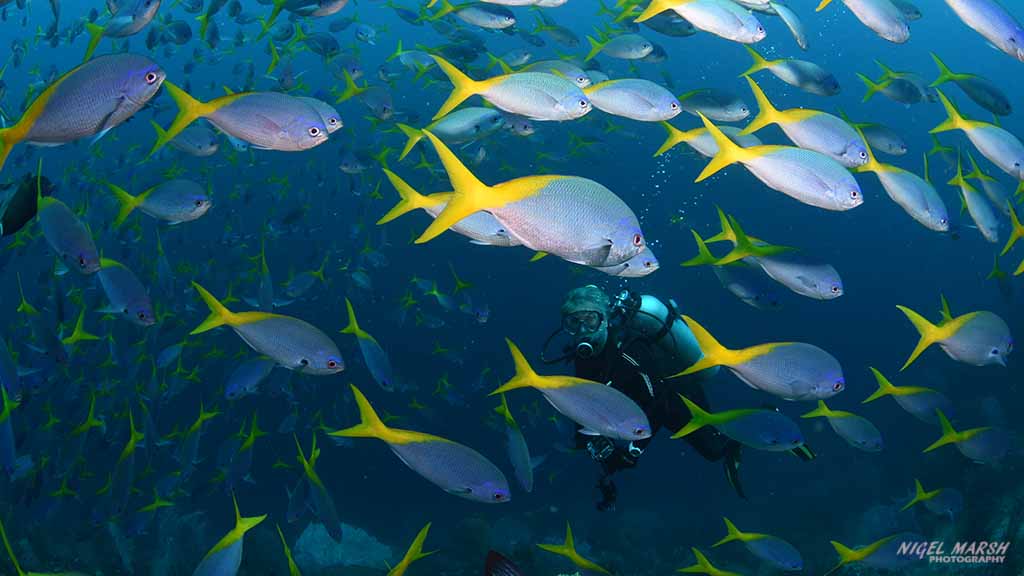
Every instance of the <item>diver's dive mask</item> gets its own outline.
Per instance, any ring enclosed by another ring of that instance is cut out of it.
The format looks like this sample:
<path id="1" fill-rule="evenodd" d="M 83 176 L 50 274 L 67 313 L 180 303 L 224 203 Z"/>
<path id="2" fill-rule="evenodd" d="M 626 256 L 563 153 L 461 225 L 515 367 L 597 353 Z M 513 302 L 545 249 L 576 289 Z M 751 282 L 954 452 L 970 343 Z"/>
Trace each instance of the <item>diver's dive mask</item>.
<path id="1" fill-rule="evenodd" d="M 565 315 L 562 320 L 562 327 L 565 332 L 572 336 L 578 336 L 590 334 L 600 329 L 604 321 L 604 316 L 601 312 L 593 310 L 581 310 L 579 311 Z"/>

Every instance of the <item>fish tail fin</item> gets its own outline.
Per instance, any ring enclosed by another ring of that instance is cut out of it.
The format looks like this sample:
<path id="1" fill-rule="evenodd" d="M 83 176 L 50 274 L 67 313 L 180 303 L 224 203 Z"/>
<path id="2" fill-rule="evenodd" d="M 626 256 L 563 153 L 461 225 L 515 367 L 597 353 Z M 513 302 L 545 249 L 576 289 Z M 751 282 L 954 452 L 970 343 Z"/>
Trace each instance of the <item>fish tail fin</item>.
<path id="1" fill-rule="evenodd" d="M 926 453 L 946 445 L 958 442 L 957 432 L 953 427 L 948 419 L 941 409 L 936 408 L 936 413 L 939 419 L 942 433 L 938 439 L 922 451 Z"/>
<path id="2" fill-rule="evenodd" d="M 831 541 L 831 543 L 836 552 L 839 556 L 839 566 L 841 566 L 858 560 L 858 556 L 857 552 L 836 541 Z"/>
<path id="3" fill-rule="evenodd" d="M 753 239 L 747 235 L 737 220 L 733 216 L 728 216 L 734 239 L 735 246 L 728 256 L 720 260 L 720 263 L 729 263 L 750 256 L 757 256 L 762 257 L 776 255 L 795 250 L 792 247 L 763 243 L 755 245 Z"/>
<path id="4" fill-rule="evenodd" d="M 727 535 L 711 546 L 714 548 L 720 546 L 729 542 L 742 540 L 743 534 L 727 517 L 723 517 L 723 519 L 727 529 Z"/>
<path id="5" fill-rule="evenodd" d="M 407 141 L 399 157 L 399 161 L 403 160 L 415 146 L 424 136 L 422 130 L 413 127 L 402 123 L 396 124 L 403 134 L 407 137 Z"/>
<path id="6" fill-rule="evenodd" d="M 272 74 L 278 65 L 280 61 L 280 55 L 273 40 L 269 39 L 267 43 L 269 52 L 271 56 L 271 60 L 266 70 L 265 74 L 268 75 Z"/>
<path id="7" fill-rule="evenodd" d="M 274 0 L 273 4 L 273 8 L 269 18 L 265 20 L 261 20 L 261 30 L 256 40 L 261 40 L 270 30 L 287 2 L 287 0 Z M 201 38 L 205 37 L 205 33 L 200 33 Z M 204 18 L 204 28 L 206 23 Z"/>
<path id="8" fill-rule="evenodd" d="M 943 122 L 931 130 L 930 133 L 934 134 L 966 128 L 969 127 L 969 122 L 964 118 L 956 107 L 945 95 L 942 91 L 937 89 L 936 92 L 942 104 L 947 115 L 947 119 Z"/>
<path id="9" fill-rule="evenodd" d="M 933 51 L 930 55 L 939 69 L 939 75 L 937 79 L 928 86 L 932 87 L 936 87 L 947 82 L 961 80 L 970 77 L 970 75 L 964 74 L 959 74 L 952 72 L 944 62 Z"/>
<path id="10" fill-rule="evenodd" d="M 2 538 L 4 546 L 11 561 L 16 571 L 17 576 L 26 576 L 19 563 L 10 544 L 4 527 L 2 522 L 0 522 L 0 538 Z"/>
<path id="11" fill-rule="evenodd" d="M 239 534 L 244 534 L 257 526 L 266 519 L 267 515 L 263 515 L 256 517 L 242 517 L 238 507 L 237 500 L 232 493 L 232 497 L 235 514 L 235 531 Z"/>
<path id="12" fill-rule="evenodd" d="M 432 120 L 436 120 L 448 114 L 464 101 L 479 92 L 481 83 L 475 81 L 446 60 L 433 54 L 432 57 L 440 69 L 446 74 L 453 85 L 453 89 L 448 98 L 434 116 Z"/>
<path id="13" fill-rule="evenodd" d="M 209 315 L 200 325 L 190 332 L 190 336 L 200 334 L 221 326 L 228 325 L 230 326 L 235 319 L 235 314 L 223 305 L 220 301 L 204 288 L 196 282 L 192 282 L 193 288 L 197 291 L 204 302 L 208 307 L 210 311 Z"/>
<path id="14" fill-rule="evenodd" d="M 906 511 L 914 505 L 927 499 L 927 494 L 923 488 L 923 486 L 919 480 L 919 479 L 914 478 L 915 486 L 915 495 L 911 500 L 900 509 L 901 512 Z"/>
<path id="15" fill-rule="evenodd" d="M 0 169 L 1 171 L 15 143 L 15 138 L 13 137 L 11 128 L 0 128 Z"/>
<path id="16" fill-rule="evenodd" d="M 714 156 L 695 181 L 697 183 L 701 182 L 728 166 L 735 163 L 740 162 L 748 157 L 743 148 L 736 144 L 708 119 L 703 114 L 698 112 L 706 128 L 718 147 L 718 151 Z"/>
<path id="17" fill-rule="evenodd" d="M 382 438 L 386 435 L 388 428 L 380 418 L 367 399 L 363 394 L 354 384 L 350 384 L 354 396 L 359 410 L 360 418 L 360 423 L 351 427 L 330 433 L 331 436 L 348 437 L 375 438 Z"/>
<path id="18" fill-rule="evenodd" d="M 761 54 L 749 46 L 745 45 L 744 46 L 751 57 L 753 61 L 752 65 L 739 76 L 748 76 L 761 70 L 768 68 L 772 63 L 764 58 Z"/>
<path id="19" fill-rule="evenodd" d="M 86 30 L 89 36 L 89 42 L 83 58 L 83 62 L 89 61 L 94 53 L 99 44 L 102 39 L 105 32 L 105 28 L 94 23 L 86 23 Z"/>
<path id="20" fill-rule="evenodd" d="M 1001 257 L 1010 251 L 1017 241 L 1024 237 L 1024 228 L 1012 203 L 1008 201 L 1011 224 L 1011 231 L 1007 242 L 1000 254 Z M 0 167 L 2 167 L 2 156 L 0 156 Z"/>
<path id="21" fill-rule="evenodd" d="M 706 265 L 713 265 L 718 261 L 707 247 L 706 243 L 696 230 L 691 229 L 698 248 L 698 255 L 680 264 L 684 267 L 692 267 Z"/>
<path id="22" fill-rule="evenodd" d="M 725 355 L 730 351 L 723 346 L 702 326 L 697 321 L 690 317 L 685 315 L 682 317 L 693 334 L 703 355 L 701 359 L 678 375 L 686 375 L 717 366 L 721 365 Z"/>
<path id="23" fill-rule="evenodd" d="M 414 243 L 422 244 L 436 237 L 452 226 L 471 214 L 480 210 L 492 189 L 479 180 L 458 158 L 445 144 L 428 130 L 423 130 L 424 133 L 433 145 L 440 158 L 454 191 L 447 205 Z"/>
<path id="24" fill-rule="evenodd" d="M 336 100 L 336 104 L 339 104 L 348 100 L 365 92 L 369 89 L 367 85 L 358 86 L 347 69 L 346 68 L 343 72 L 345 88 Z"/>
<path id="25" fill-rule="evenodd" d="M 114 195 L 118 201 L 120 206 L 118 215 L 112 225 L 116 228 L 120 227 L 128 217 L 141 203 L 141 198 L 132 195 L 122 188 L 110 182 L 105 182 L 106 186 Z"/>
<path id="26" fill-rule="evenodd" d="M 910 364 L 914 362 L 921 353 L 930 346 L 938 341 L 938 327 L 916 312 L 904 306 L 898 305 L 897 308 L 904 313 L 920 334 L 920 339 L 912 353 L 901 369 L 901 371 L 905 370 Z"/>
<path id="27" fill-rule="evenodd" d="M 833 411 L 829 409 L 823 400 L 819 400 L 816 408 L 806 413 L 801 415 L 801 418 L 829 417 L 833 415 Z"/>
<path id="28" fill-rule="evenodd" d="M 867 102 L 877 93 L 883 90 L 887 85 L 884 80 L 877 83 L 862 73 L 857 73 L 858 78 L 866 85 L 866 92 L 861 102 Z"/>
<path id="29" fill-rule="evenodd" d="M 684 437 L 704 427 L 709 424 L 709 413 L 680 393 L 679 396 L 687 407 L 691 415 L 690 420 L 679 430 L 670 437 L 675 439 Z"/>
<path id="30" fill-rule="evenodd" d="M 157 131 L 157 141 L 146 158 L 151 156 L 184 130 L 191 123 L 216 109 L 209 104 L 198 101 L 189 94 L 169 81 L 164 81 L 163 87 L 173 99 L 178 107 L 178 112 L 169 129 Z"/>
<path id="31" fill-rule="evenodd" d="M 655 16 L 670 7 L 674 3 L 670 0 L 652 0 L 648 5 L 633 21 L 636 23 L 641 23 Z"/>
<path id="32" fill-rule="evenodd" d="M 431 523 L 427 523 L 420 531 L 417 535 L 406 553 L 404 558 L 408 559 L 409 563 L 426 557 L 437 552 L 436 550 L 427 552 L 422 551 L 425 540 L 431 527 Z"/>
<path id="33" fill-rule="evenodd" d="M 606 41 L 602 42 L 603 41 L 596 40 L 590 36 L 585 36 L 590 46 L 590 50 L 585 58 L 584 62 L 588 62 L 594 58 L 604 47 L 607 43 Z"/>
<path id="34" fill-rule="evenodd" d="M 360 328 L 357 321 L 353 306 L 348 298 L 345 298 L 348 318 L 348 323 L 346 327 L 340 331 L 341 333 L 354 335 L 358 338 L 367 339 L 370 335 Z"/>
<path id="35" fill-rule="evenodd" d="M 863 143 L 868 159 L 863 165 L 853 170 L 858 173 L 867 172 L 878 172 L 882 169 L 882 165 L 878 162 L 870 145 L 867 139 L 864 135 L 863 130 L 861 125 L 855 125 L 851 124 L 857 132 L 860 137 L 861 143 Z M 925 168 L 926 180 L 927 178 L 927 162 Z"/>
<path id="36" fill-rule="evenodd" d="M 504 74 L 509 74 L 513 73 L 512 68 L 502 59 L 489 52 L 487 54 L 488 60 L 488 64 L 485 70 L 490 71 L 494 66 L 498 66 Z"/>
<path id="37" fill-rule="evenodd" d="M 667 138 L 654 154 L 655 157 L 663 154 L 680 143 L 686 141 L 690 138 L 690 133 L 679 130 L 669 123 L 665 121 L 659 123 L 667 130 Z"/>
<path id="38" fill-rule="evenodd" d="M 782 120 L 782 115 L 774 106 L 760 87 L 751 77 L 747 76 L 746 78 L 755 97 L 759 109 L 758 113 L 740 133 L 742 135 L 751 134 L 767 126 L 778 123 Z"/>
<path id="39" fill-rule="evenodd" d="M 957 158 L 956 172 L 953 178 L 946 183 L 951 186 L 956 186 L 969 191 L 975 189 L 966 179 L 963 172 L 963 168 L 962 157 L 958 149 Z"/>
<path id="40" fill-rule="evenodd" d="M 503 393 L 500 394 L 501 400 L 501 404 L 494 408 L 495 412 L 502 416 L 506 423 L 514 426 L 516 423 L 508 405 L 506 395 Z"/>
<path id="41" fill-rule="evenodd" d="M 537 374 L 532 368 L 516 344 L 511 340 L 506 337 L 506 342 L 514 361 L 515 373 L 511 379 L 489 394 L 490 395 L 500 394 L 515 389 L 533 387 L 539 378 Z"/>
<path id="42" fill-rule="evenodd" d="M 826 8 L 832 1 L 833 0 L 822 0 L 816 8 L 816 12 L 819 12 Z"/>
<path id="43" fill-rule="evenodd" d="M 678 569 L 679 572 L 687 573 L 710 574 L 719 574 L 722 572 L 712 565 L 705 555 L 699 551 L 696 547 L 691 548 L 691 549 L 696 559 L 696 564 L 686 567 Z"/>
<path id="44" fill-rule="evenodd" d="M 873 367 L 869 367 L 875 378 L 879 388 L 866 399 L 861 402 L 864 403 L 868 403 L 882 397 L 891 395 L 895 393 L 897 389 L 880 371 Z"/>
<path id="45" fill-rule="evenodd" d="M 730 218 L 720 207 L 716 205 L 716 209 L 718 214 L 720 227 L 720 232 L 711 237 L 707 238 L 704 243 L 708 244 L 726 241 L 734 241 L 736 237 L 734 231 L 730 222 Z"/>
<path id="46" fill-rule="evenodd" d="M 397 44 L 395 51 L 390 55 L 386 58 L 386 62 L 389 62 L 395 59 L 400 57 L 404 52 L 402 40 L 403 39 L 399 38 Z"/>
<path id="47" fill-rule="evenodd" d="M 384 170 L 385 175 L 399 194 L 400 198 L 397 204 L 376 222 L 379 225 L 389 222 L 413 210 L 426 208 L 437 204 L 427 197 L 422 195 L 402 179 L 394 173 L 387 169 Z"/>

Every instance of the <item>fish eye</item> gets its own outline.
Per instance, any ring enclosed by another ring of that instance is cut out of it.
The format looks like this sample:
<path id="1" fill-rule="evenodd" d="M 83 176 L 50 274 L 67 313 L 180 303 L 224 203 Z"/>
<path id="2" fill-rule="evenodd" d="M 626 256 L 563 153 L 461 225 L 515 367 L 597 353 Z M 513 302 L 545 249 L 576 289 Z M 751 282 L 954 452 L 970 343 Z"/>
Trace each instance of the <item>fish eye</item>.
<path id="1" fill-rule="evenodd" d="M 495 492 L 493 495 L 493 500 L 497 502 L 499 502 L 504 501 L 505 497 L 504 493 L 499 492 Z"/>
<path id="2" fill-rule="evenodd" d="M 154 72 L 148 72 L 145 77 L 145 79 L 146 83 L 150 85 L 154 84 L 157 80 L 158 79 L 158 75 Z"/>
<path id="3" fill-rule="evenodd" d="M 311 137 L 315 137 L 319 136 L 321 131 L 318 127 L 309 127 L 308 132 Z"/>
<path id="4" fill-rule="evenodd" d="M 758 25 L 756 29 L 757 32 L 760 33 L 764 33 L 765 31 L 764 27 L 760 25 Z"/>
<path id="5" fill-rule="evenodd" d="M 137 317 L 141 320 L 145 320 L 146 318 L 146 314 L 144 311 L 140 311 L 137 313 Z"/>
<path id="6" fill-rule="evenodd" d="M 303 358 L 299 360 L 299 362 L 300 366 L 305 367 L 307 367 L 309 364 L 309 360 L 304 358 Z"/>
<path id="7" fill-rule="evenodd" d="M 581 99 L 579 102 L 581 108 L 586 108 L 588 105 L 588 101 Z"/>
<path id="8" fill-rule="evenodd" d="M 582 84 L 586 83 L 587 79 L 585 77 L 581 76 L 576 79 L 577 84 Z"/>
<path id="9" fill-rule="evenodd" d="M 194 205 L 197 207 L 201 207 L 203 205 L 203 201 L 198 199 L 194 201 Z"/>
<path id="10" fill-rule="evenodd" d="M 941 218 L 939 223 L 945 225 L 948 224 L 948 219 L 946 218 Z"/>
<path id="11" fill-rule="evenodd" d="M 642 245 L 643 243 L 643 238 L 641 234 L 637 233 L 635 234 L 634 234 L 632 239 L 633 245 L 638 247 Z"/>
<path id="12" fill-rule="evenodd" d="M 332 126 L 337 124 L 338 122 L 338 120 L 337 119 L 332 117 L 331 119 L 330 117 L 328 121 Z"/>
<path id="13" fill-rule="evenodd" d="M 850 196 L 852 199 L 856 199 L 859 198 L 859 191 L 855 190 L 854 190 L 850 192 Z"/>
<path id="14" fill-rule="evenodd" d="M 834 285 L 831 288 L 831 292 L 835 294 L 838 294 L 840 290 L 840 289 L 838 286 Z"/>
<path id="15" fill-rule="evenodd" d="M 85 267 L 86 265 L 86 261 L 85 257 L 80 255 L 78 258 L 79 265 L 82 267 Z"/>
<path id="16" fill-rule="evenodd" d="M 643 427 L 636 427 L 633 431 L 634 435 L 639 436 L 643 435 L 646 431 Z"/>
<path id="17" fill-rule="evenodd" d="M 838 380 L 833 384 L 832 388 L 834 392 L 838 392 L 842 390 L 844 387 L 844 383 L 842 380 Z"/>
<path id="18" fill-rule="evenodd" d="M 327 367 L 331 369 L 334 369 L 338 367 L 338 363 L 335 359 L 331 359 L 327 361 Z"/>
<path id="19" fill-rule="evenodd" d="M 675 110 L 679 108 L 679 104 L 676 102 L 672 102 L 670 105 L 671 109 Z"/>
<path id="20" fill-rule="evenodd" d="M 993 348 L 991 351 L 990 355 L 994 356 L 998 356 L 1000 353 L 999 349 L 997 348 Z"/>
<path id="21" fill-rule="evenodd" d="M 860 158 L 866 160 L 868 157 L 866 151 L 860 151 L 859 154 Z"/>

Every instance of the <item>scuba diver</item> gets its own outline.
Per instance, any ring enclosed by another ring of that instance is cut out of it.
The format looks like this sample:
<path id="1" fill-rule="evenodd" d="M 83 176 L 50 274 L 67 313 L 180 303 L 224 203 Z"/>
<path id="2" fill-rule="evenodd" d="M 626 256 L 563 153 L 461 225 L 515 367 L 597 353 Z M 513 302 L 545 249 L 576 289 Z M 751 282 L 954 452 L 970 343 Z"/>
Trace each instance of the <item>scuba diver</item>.
<path id="1" fill-rule="evenodd" d="M 666 303 L 654 296 L 623 290 L 613 300 L 595 285 L 589 285 L 569 291 L 561 307 L 562 326 L 545 342 L 545 352 L 556 335 L 565 332 L 572 340 L 559 358 L 543 360 L 549 364 L 573 360 L 577 377 L 607 384 L 628 396 L 644 411 L 651 425 L 652 437 L 626 444 L 601 436 L 587 436 L 576 430 L 575 447 L 585 450 L 600 467 L 598 482 L 601 497 L 597 504 L 598 511 L 613 509 L 618 492 L 610 477 L 620 471 L 633 468 L 659 429 L 665 428 L 674 433 L 685 426 L 691 416 L 678 395 L 682 394 L 704 409 L 709 409 L 702 383 L 717 374 L 717 367 L 684 377 L 668 379 L 697 362 L 703 355 L 695 338 L 680 316 L 672 299 Z M 741 445 L 708 426 L 686 436 L 685 440 L 708 461 L 723 461 L 727 479 L 740 497 L 746 499 L 738 475 L 741 459 Z M 805 460 L 814 457 L 809 449 L 801 448 L 796 454 Z"/>

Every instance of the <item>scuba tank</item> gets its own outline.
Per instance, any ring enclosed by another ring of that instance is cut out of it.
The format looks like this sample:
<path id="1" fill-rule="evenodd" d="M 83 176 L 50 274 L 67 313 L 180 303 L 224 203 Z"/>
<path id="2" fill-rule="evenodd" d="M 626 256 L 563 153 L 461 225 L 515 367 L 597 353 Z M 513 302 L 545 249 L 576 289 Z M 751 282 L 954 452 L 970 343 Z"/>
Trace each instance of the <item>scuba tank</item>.
<path id="1" fill-rule="evenodd" d="M 621 341 L 626 345 L 634 340 L 642 339 L 652 348 L 652 356 L 657 359 L 657 371 L 652 370 L 652 376 L 664 378 L 683 371 L 701 359 L 703 354 L 694 335 L 686 324 L 680 317 L 674 301 L 670 299 L 667 304 L 653 295 L 641 295 L 624 289 L 614 300 L 612 306 L 612 316 L 618 318 L 618 327 L 622 334 Z M 701 380 L 712 376 L 718 372 L 718 367 L 698 373 Z"/>

